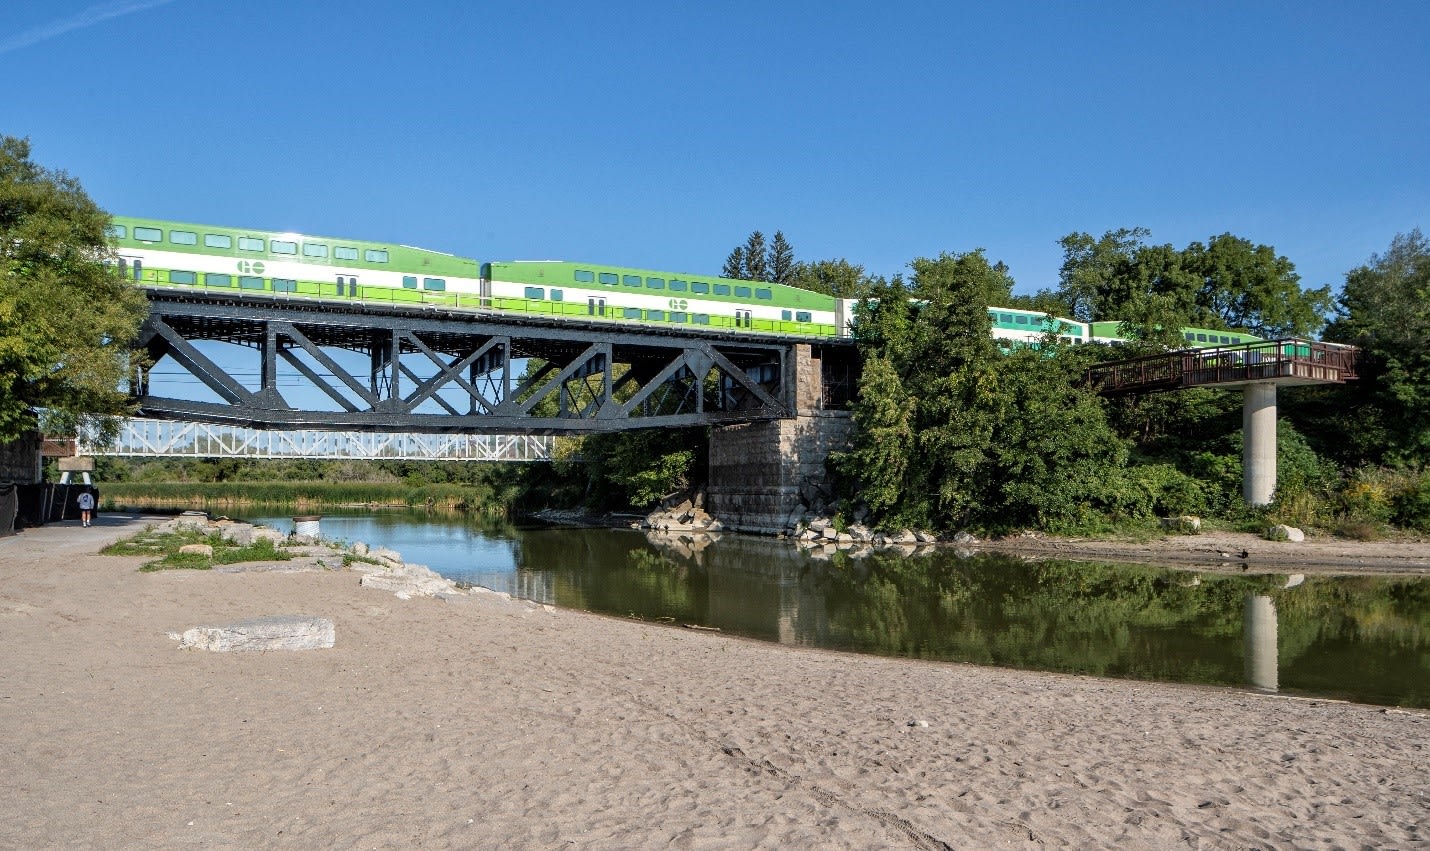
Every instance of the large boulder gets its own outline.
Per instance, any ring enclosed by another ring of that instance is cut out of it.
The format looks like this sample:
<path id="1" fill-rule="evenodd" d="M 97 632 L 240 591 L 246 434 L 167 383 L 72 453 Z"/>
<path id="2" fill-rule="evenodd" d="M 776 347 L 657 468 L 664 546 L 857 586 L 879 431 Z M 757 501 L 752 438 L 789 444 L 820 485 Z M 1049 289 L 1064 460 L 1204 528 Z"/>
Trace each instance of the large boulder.
<path id="1" fill-rule="evenodd" d="M 335 630 L 332 621 L 326 618 L 297 615 L 280 615 L 246 619 L 227 624 L 196 626 L 179 635 L 180 648 L 225 652 L 326 649 L 335 646 Z"/>

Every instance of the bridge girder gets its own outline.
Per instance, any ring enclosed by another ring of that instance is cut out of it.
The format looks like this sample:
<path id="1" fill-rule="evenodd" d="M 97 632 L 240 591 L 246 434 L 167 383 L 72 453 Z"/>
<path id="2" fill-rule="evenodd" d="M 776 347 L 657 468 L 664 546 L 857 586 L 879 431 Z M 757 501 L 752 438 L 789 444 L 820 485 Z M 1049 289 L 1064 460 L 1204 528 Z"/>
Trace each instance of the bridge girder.
<path id="1" fill-rule="evenodd" d="M 612 323 L 513 321 L 505 315 L 357 306 L 352 311 L 274 299 L 211 299 L 152 292 L 150 315 L 138 341 L 156 365 L 168 358 L 219 398 L 215 402 L 150 395 L 147 380 L 138 382 L 139 413 L 143 416 L 268 428 L 296 428 L 382 431 L 561 434 L 758 421 L 792 417 L 796 400 L 794 352 L 798 339 L 736 339 L 723 332 L 698 333 L 682 329 L 632 330 Z M 203 341 L 223 342 L 255 351 L 258 363 L 256 387 L 194 345 Z M 293 405 L 279 388 L 280 364 L 337 407 L 335 411 Z M 354 375 L 338 361 L 340 351 L 367 355 L 368 376 Z M 512 362 L 535 358 L 539 365 L 520 377 Z"/>

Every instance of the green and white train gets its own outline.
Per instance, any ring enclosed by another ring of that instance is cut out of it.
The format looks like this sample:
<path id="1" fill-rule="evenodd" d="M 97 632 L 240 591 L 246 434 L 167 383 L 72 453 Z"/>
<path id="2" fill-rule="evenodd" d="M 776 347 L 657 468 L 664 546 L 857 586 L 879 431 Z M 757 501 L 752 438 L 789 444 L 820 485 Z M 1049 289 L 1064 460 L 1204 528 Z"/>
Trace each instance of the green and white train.
<path id="1" fill-rule="evenodd" d="M 848 336 L 856 299 L 840 299 L 784 285 L 624 267 L 552 261 L 485 262 L 405 245 L 115 216 L 109 231 L 124 275 L 143 286 L 300 300 L 405 304 L 562 319 L 827 339 Z M 989 308 L 993 336 L 1012 345 L 1037 343 L 1049 329 L 1071 343 L 1118 343 L 1116 322 L 1083 323 L 1026 310 Z M 1207 329 L 1183 329 L 1190 347 L 1210 347 L 1258 340 L 1252 335 Z"/>

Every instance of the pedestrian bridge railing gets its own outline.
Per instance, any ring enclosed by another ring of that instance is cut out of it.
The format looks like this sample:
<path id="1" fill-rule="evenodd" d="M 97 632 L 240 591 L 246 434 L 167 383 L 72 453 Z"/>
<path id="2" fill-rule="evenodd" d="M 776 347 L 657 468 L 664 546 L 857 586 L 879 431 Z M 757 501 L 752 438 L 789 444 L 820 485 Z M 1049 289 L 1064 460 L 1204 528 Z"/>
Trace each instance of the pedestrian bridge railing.
<path id="1" fill-rule="evenodd" d="M 111 445 L 91 445 L 81 441 L 75 448 L 75 454 L 89 456 L 273 458 L 278 459 L 421 460 L 489 462 L 549 462 L 557 452 L 558 438 L 552 436 L 509 434 L 435 434 L 355 431 L 261 430 L 230 425 L 138 418 L 124 420 L 117 440 Z"/>
<path id="2" fill-rule="evenodd" d="M 1256 383 L 1295 384 L 1340 383 L 1358 378 L 1359 350 L 1354 346 L 1288 338 L 1215 348 L 1179 351 L 1103 363 L 1088 370 L 1086 377 L 1089 386 L 1105 396 L 1173 390 L 1202 386 L 1233 387 Z"/>

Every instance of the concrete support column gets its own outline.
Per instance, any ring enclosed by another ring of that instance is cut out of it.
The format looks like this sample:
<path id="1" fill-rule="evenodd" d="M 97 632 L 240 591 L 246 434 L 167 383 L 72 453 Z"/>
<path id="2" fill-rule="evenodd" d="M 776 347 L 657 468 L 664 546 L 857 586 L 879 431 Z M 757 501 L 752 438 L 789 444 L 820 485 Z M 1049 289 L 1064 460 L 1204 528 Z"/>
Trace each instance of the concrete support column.
<path id="1" fill-rule="evenodd" d="M 1277 429 L 1276 386 L 1270 382 L 1248 384 L 1244 390 L 1243 421 L 1244 450 L 1243 457 L 1243 496 L 1247 505 L 1258 506 L 1271 504 L 1277 481 Z"/>

